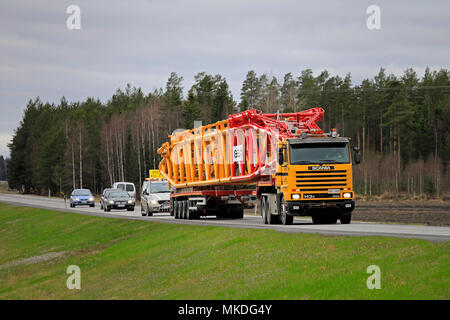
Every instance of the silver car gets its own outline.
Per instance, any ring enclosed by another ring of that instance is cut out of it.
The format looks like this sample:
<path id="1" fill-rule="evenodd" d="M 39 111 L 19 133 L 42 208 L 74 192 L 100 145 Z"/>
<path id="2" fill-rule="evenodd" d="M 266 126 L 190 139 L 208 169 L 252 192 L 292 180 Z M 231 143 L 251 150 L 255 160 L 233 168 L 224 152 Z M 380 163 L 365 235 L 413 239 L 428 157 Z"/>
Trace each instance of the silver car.
<path id="1" fill-rule="evenodd" d="M 104 200 L 104 211 L 107 212 L 111 211 L 111 209 L 127 209 L 127 211 L 134 211 L 135 203 L 135 202 L 134 198 L 131 198 L 127 192 L 120 190 L 116 190 L 118 191 L 114 191 L 106 193 Z"/>
<path id="2" fill-rule="evenodd" d="M 159 180 L 154 181 L 150 180 L 151 181 L 144 181 L 142 188 L 141 199 L 141 212 L 142 216 L 151 216 L 157 212 L 170 212 L 170 199 L 171 189 L 170 189 L 167 181 Z"/>

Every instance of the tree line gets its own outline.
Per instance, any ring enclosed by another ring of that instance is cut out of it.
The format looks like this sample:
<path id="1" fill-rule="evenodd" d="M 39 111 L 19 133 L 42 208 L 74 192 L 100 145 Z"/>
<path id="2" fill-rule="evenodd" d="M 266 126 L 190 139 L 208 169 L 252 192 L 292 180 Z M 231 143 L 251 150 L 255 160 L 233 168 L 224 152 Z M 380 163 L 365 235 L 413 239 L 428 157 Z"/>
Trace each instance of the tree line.
<path id="1" fill-rule="evenodd" d="M 337 127 L 339 134 L 351 137 L 354 145 L 360 146 L 363 154 L 363 163 L 354 170 L 355 187 L 358 193 L 370 196 L 384 193 L 439 196 L 450 189 L 450 71 L 443 69 L 434 71 L 427 68 L 421 79 L 412 68 L 406 69 L 400 77 L 387 73 L 382 67 L 376 76 L 353 86 L 350 73 L 343 77 L 332 75 L 325 70 L 315 76 L 309 68 L 296 75 L 288 72 L 281 81 L 276 77 L 249 71 L 242 85 L 239 104 L 235 101 L 224 76 L 200 72 L 194 78 L 194 83 L 184 96 L 183 78 L 175 73 L 170 74 L 165 87 L 147 93 L 130 85 L 118 90 L 104 103 L 94 97 L 78 102 L 69 102 L 63 97 L 58 104 L 44 102 L 37 98 L 28 102 L 23 117 L 9 145 L 11 156 L 7 166 L 9 187 L 29 192 L 55 194 L 66 193 L 75 188 L 89 188 L 96 194 L 116 181 L 132 181 L 139 187 L 151 168 L 157 168 L 160 159 L 156 151 L 176 128 L 193 128 L 194 121 L 199 120 L 206 124 L 226 118 L 229 114 L 252 108 L 260 109 L 264 112 L 294 112 L 317 106 L 325 108 L 324 121 L 319 124 L 325 132 Z"/>

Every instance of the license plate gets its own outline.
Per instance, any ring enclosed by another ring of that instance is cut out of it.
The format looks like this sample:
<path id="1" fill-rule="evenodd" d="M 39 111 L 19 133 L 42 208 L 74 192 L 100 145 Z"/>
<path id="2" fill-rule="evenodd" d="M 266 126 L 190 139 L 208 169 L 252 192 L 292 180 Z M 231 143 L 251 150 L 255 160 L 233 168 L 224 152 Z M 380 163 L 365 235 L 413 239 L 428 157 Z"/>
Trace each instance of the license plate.
<path id="1" fill-rule="evenodd" d="M 338 189 L 328 189 L 328 194 L 339 194 L 340 192 L 340 190 Z"/>
<path id="2" fill-rule="evenodd" d="M 169 208 L 169 206 L 165 205 L 164 205 L 160 207 L 162 208 L 160 209 L 164 210 Z"/>
<path id="3" fill-rule="evenodd" d="M 82 201 L 83 204 L 86 204 L 88 202 L 86 201 Z"/>
<path id="4" fill-rule="evenodd" d="M 119 208 L 121 208 L 125 207 L 125 205 L 118 205 Z"/>

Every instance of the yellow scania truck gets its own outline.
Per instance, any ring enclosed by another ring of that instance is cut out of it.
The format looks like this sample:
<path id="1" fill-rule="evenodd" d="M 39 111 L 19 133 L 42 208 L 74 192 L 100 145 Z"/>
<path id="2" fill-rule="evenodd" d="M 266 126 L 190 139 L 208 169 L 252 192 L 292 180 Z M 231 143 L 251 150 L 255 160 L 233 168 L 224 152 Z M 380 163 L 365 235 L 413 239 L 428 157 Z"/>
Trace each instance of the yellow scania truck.
<path id="1" fill-rule="evenodd" d="M 263 222 L 267 224 L 293 224 L 293 216 L 311 216 L 314 223 L 319 224 L 340 222 L 345 225 L 351 222 L 351 215 L 355 205 L 355 193 L 352 180 L 352 165 L 361 162 L 361 155 L 358 147 L 352 147 L 350 138 L 340 136 L 334 128 L 331 133 L 323 133 L 317 124 L 322 118 L 325 111 L 321 108 L 313 108 L 301 112 L 291 113 L 263 114 L 260 110 L 253 109 L 231 115 L 225 120 L 188 130 L 180 130 L 170 136 L 170 141 L 163 144 L 158 151 L 162 158 L 159 167 L 161 173 L 173 187 L 170 203 L 170 212 L 177 219 L 197 219 L 203 216 L 214 215 L 218 217 L 242 218 L 244 209 L 259 200 Z"/>

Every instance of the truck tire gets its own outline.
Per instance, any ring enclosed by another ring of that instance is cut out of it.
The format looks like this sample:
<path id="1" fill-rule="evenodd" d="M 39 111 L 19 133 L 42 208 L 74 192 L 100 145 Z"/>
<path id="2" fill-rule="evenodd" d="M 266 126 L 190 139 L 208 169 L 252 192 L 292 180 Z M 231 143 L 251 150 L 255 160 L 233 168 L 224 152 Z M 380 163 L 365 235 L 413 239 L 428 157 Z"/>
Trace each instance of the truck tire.
<path id="1" fill-rule="evenodd" d="M 293 218 L 295 218 L 291 215 L 289 215 L 285 212 L 281 214 L 281 223 L 284 225 L 292 225 L 293 223 Z"/>
<path id="2" fill-rule="evenodd" d="M 261 201 L 261 212 L 263 224 L 267 224 L 268 223 L 267 220 L 267 200 L 265 196 L 262 196 Z"/>
<path id="3" fill-rule="evenodd" d="M 268 205 L 267 207 L 266 214 L 267 224 L 271 225 L 276 224 L 278 224 L 280 221 L 280 215 L 275 215 L 270 212 L 269 207 Z"/>
<path id="4" fill-rule="evenodd" d="M 292 225 L 293 223 L 293 216 L 288 214 L 288 212 L 284 209 L 285 205 L 284 207 L 285 202 L 284 201 L 284 197 L 281 197 L 280 200 L 280 213 L 281 223 L 284 225 Z"/>
<path id="5" fill-rule="evenodd" d="M 343 214 L 340 218 L 340 223 L 343 224 L 349 224 L 351 223 L 352 215 L 351 213 L 346 213 L 348 214 Z"/>

